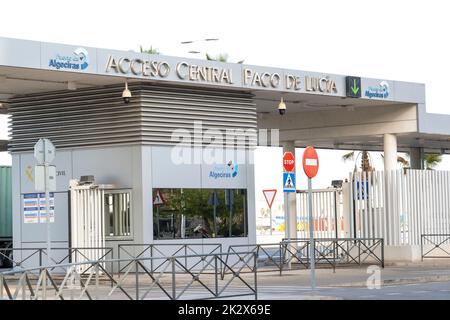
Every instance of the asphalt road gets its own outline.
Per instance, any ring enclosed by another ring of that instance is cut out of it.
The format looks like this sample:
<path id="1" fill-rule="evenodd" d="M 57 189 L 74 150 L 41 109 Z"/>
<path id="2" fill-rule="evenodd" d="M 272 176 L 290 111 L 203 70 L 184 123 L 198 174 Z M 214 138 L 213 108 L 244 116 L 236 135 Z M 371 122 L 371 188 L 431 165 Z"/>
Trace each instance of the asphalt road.
<path id="1" fill-rule="evenodd" d="M 316 288 L 315 292 L 312 292 L 310 287 L 282 286 L 259 286 L 258 291 L 259 299 L 322 299 L 367 300 L 422 300 L 426 299 L 437 300 L 450 300 L 450 280 L 443 282 L 436 282 L 394 285 L 384 285 L 379 289 L 369 289 L 365 287 L 320 287 Z"/>

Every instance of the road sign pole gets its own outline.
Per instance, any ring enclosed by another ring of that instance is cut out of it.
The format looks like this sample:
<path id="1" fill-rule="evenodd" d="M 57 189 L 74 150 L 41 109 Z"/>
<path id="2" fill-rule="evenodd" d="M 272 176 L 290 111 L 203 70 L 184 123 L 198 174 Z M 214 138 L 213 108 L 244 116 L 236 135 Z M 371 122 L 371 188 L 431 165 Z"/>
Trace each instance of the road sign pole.
<path id="1" fill-rule="evenodd" d="M 55 147 L 49 139 L 44 138 L 40 138 L 34 146 L 34 156 L 38 163 L 35 172 L 35 188 L 37 192 L 45 191 L 45 198 L 46 206 L 45 206 L 47 230 L 47 266 L 51 266 L 51 237 L 50 204 L 50 191 L 56 191 L 56 180 L 55 167 L 51 166 L 52 175 L 52 179 L 50 182 L 50 163 L 55 159 Z M 40 212 L 40 202 L 38 208 L 39 212 L 39 220 L 41 220 Z M 39 203 L 41 199 L 38 196 Z M 42 168 L 43 170 L 43 178 L 42 175 Z M 39 175 L 37 173 L 39 168 Z"/>
<path id="2" fill-rule="evenodd" d="M 314 223 L 312 209 L 312 179 L 308 177 L 308 207 L 309 223 L 310 243 L 309 250 L 310 264 L 310 268 L 311 286 L 312 290 L 315 290 L 316 285 L 315 274 L 315 255 L 314 232 Z"/>
<path id="3" fill-rule="evenodd" d="M 270 207 L 269 211 L 270 219 L 270 235 L 272 235 L 273 226 L 272 225 L 272 211 Z"/>
<path id="4" fill-rule="evenodd" d="M 289 202 L 288 193 L 285 193 L 285 234 L 286 238 L 290 239 L 291 238 L 290 231 L 290 227 L 289 229 L 290 223 L 289 206 Z"/>
<path id="5" fill-rule="evenodd" d="M 45 192 L 46 206 L 46 210 L 47 238 L 47 266 L 49 267 L 51 264 L 51 234 L 50 213 L 50 205 L 48 179 L 48 173 L 49 175 L 48 168 L 48 162 L 44 162 L 45 168 L 44 166 L 45 174 Z"/>

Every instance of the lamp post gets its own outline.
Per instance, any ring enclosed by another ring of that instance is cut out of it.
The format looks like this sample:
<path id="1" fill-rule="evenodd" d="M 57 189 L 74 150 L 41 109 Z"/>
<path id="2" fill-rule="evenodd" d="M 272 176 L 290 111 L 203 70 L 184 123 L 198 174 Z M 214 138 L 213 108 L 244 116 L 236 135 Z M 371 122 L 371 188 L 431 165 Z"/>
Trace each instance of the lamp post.
<path id="1" fill-rule="evenodd" d="M 207 38 L 205 39 L 193 40 L 189 40 L 180 42 L 181 45 L 189 45 L 203 43 L 208 42 L 219 41 L 219 39 L 217 38 Z M 187 52 L 190 54 L 200 54 L 201 52 L 200 50 L 192 49 Z"/>

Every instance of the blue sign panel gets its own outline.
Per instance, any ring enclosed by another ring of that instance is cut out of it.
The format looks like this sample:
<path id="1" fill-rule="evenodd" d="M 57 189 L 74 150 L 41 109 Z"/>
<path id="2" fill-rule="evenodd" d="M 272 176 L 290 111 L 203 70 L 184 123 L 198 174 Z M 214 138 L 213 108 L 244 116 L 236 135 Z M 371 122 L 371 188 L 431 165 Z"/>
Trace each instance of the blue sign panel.
<path id="1" fill-rule="evenodd" d="M 295 177 L 295 173 L 293 172 L 284 172 L 283 175 L 283 192 L 295 192 L 296 190 Z"/>
<path id="2" fill-rule="evenodd" d="M 356 186 L 356 197 L 354 197 L 358 200 L 368 200 L 369 184 L 368 180 L 364 183 L 359 182 L 361 181 L 357 181 Z"/>

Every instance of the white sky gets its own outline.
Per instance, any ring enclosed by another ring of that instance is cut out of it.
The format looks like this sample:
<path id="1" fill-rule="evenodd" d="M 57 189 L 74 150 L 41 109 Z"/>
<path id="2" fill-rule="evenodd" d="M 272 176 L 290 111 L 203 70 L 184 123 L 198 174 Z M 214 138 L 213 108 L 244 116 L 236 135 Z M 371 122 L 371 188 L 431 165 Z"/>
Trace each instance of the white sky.
<path id="1" fill-rule="evenodd" d="M 2 1 L 1 7 L 0 32 L 1 36 L 125 50 L 138 50 L 140 45 L 157 47 L 164 54 L 186 56 L 189 49 L 206 50 L 212 53 L 227 52 L 230 56 L 230 62 L 245 59 L 245 63 L 315 71 L 427 83 L 427 111 L 448 113 L 448 106 L 443 102 L 447 99 L 450 47 L 447 40 L 450 23 L 448 16 L 450 5 L 448 1 L 384 0 L 371 1 L 351 0 L 241 1 L 231 0 L 181 1 L 168 0 L 160 1 L 95 1 L 77 0 L 68 6 L 62 2 L 45 0 L 35 1 Z M 180 45 L 181 41 L 208 38 L 220 38 L 220 41 L 187 46 Z"/>
<path id="2" fill-rule="evenodd" d="M 16 0 L 1 2 L 0 36 L 124 50 L 139 50 L 140 44 L 148 48 L 151 44 L 166 55 L 190 56 L 187 51 L 196 50 L 213 54 L 228 53 L 230 62 L 245 59 L 245 63 L 269 66 L 417 82 L 426 83 L 427 107 L 428 112 L 449 113 L 448 96 L 448 84 L 450 48 L 448 42 L 450 2 L 446 1 L 379 0 L 375 1 L 348 0 L 242 1 L 231 0 L 183 1 L 166 0 L 162 1 L 95 1 L 77 0 L 69 5 L 59 1 L 27 1 Z M 317 181 L 319 187 L 328 185 L 338 172 L 344 176 L 354 165 L 341 162 L 342 151 L 320 151 L 321 163 L 333 163 L 332 167 L 322 166 Z M 219 37 L 219 41 L 183 46 L 180 41 Z M 0 120 L 0 139 L 7 136 L 6 121 L 4 116 Z M 10 163 L 9 155 L 0 153 L 0 164 Z M 450 162 L 446 157 L 439 169 L 450 169 Z"/>

